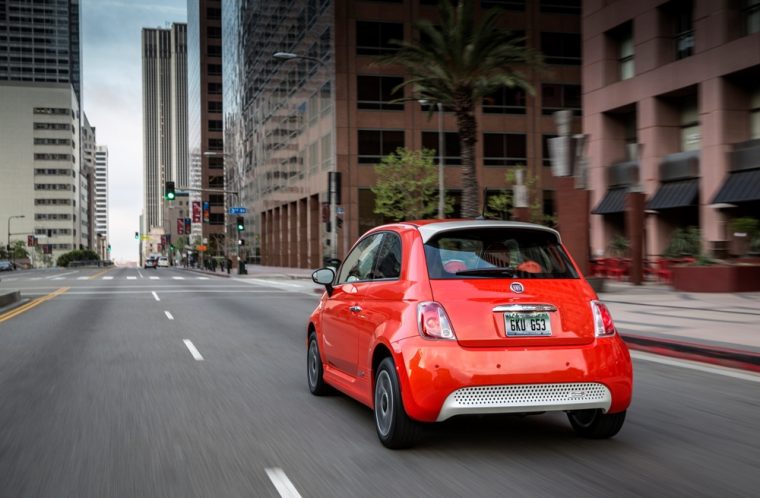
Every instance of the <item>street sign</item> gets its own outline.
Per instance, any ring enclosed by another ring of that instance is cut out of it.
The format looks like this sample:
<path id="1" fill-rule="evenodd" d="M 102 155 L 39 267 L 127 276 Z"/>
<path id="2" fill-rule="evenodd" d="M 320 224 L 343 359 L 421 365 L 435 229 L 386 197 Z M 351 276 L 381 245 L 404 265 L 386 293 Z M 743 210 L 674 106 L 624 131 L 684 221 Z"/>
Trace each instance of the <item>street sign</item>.
<path id="1" fill-rule="evenodd" d="M 228 211 L 228 214 L 246 214 L 247 212 L 247 208 L 243 207 L 230 207 Z"/>

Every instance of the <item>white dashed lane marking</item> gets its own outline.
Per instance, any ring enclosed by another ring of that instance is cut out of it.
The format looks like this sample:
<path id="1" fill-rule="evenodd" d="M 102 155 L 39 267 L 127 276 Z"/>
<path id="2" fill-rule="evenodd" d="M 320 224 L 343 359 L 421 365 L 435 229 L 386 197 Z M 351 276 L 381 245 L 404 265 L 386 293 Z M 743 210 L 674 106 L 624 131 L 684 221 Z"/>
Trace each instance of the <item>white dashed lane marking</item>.
<path id="1" fill-rule="evenodd" d="M 277 467 L 275 468 L 269 468 L 265 469 L 268 476 L 282 498 L 301 498 L 300 494 L 282 469 Z"/>
<path id="2" fill-rule="evenodd" d="M 198 350 L 190 340 L 186 339 L 183 340 L 183 341 L 193 357 L 196 361 L 203 361 L 204 359 L 203 357 Z"/>
<path id="3" fill-rule="evenodd" d="M 169 320 L 174 320 L 174 318 L 172 314 L 168 311 L 164 311 L 164 312 L 166 316 Z"/>

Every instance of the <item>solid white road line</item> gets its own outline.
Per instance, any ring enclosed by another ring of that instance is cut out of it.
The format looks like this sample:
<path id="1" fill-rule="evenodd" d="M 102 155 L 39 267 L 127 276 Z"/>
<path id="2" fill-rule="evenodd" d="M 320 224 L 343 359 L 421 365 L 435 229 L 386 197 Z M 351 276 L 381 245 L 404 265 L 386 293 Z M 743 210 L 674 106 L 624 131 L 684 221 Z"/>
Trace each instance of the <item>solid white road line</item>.
<path id="1" fill-rule="evenodd" d="M 174 320 L 174 318 L 172 314 L 168 311 L 163 312 L 165 313 L 166 317 L 170 320 Z"/>
<path id="2" fill-rule="evenodd" d="M 115 278 L 112 276 L 103 276 L 102 279 L 105 280 L 112 280 Z"/>
<path id="3" fill-rule="evenodd" d="M 187 339 L 184 339 L 183 341 L 193 357 L 197 361 L 203 361 L 204 359 L 203 357 L 191 341 Z"/>
<path id="4" fill-rule="evenodd" d="M 268 476 L 282 498 L 301 498 L 301 496 L 293 484 L 281 468 L 274 467 L 276 468 L 269 468 L 265 469 Z"/>
<path id="5" fill-rule="evenodd" d="M 236 279 L 236 280 L 248 282 L 254 282 L 261 283 L 267 285 L 276 285 L 282 286 L 299 288 L 303 288 L 301 285 L 289 283 L 261 279 L 257 279 L 253 278 L 254 279 Z"/>
<path id="6" fill-rule="evenodd" d="M 172 278 L 175 280 L 184 280 L 184 277 L 180 276 L 173 276 Z"/>
<path id="7" fill-rule="evenodd" d="M 127 280 L 136 280 L 137 278 L 138 277 L 132 276 L 127 276 Z"/>
<path id="8" fill-rule="evenodd" d="M 160 301 L 160 299 L 155 291 L 152 291 L 152 294 L 156 301 Z"/>
<path id="9" fill-rule="evenodd" d="M 760 374 L 703 363 L 686 360 L 672 358 L 639 351 L 630 351 L 631 357 L 635 359 L 677 367 L 705 372 L 753 382 L 760 382 Z"/>
<path id="10" fill-rule="evenodd" d="M 74 271 L 70 272 L 61 274 L 53 275 L 48 277 L 44 277 L 44 279 L 51 279 L 56 280 L 63 279 L 59 277 L 62 277 L 78 273 L 78 271 Z"/>

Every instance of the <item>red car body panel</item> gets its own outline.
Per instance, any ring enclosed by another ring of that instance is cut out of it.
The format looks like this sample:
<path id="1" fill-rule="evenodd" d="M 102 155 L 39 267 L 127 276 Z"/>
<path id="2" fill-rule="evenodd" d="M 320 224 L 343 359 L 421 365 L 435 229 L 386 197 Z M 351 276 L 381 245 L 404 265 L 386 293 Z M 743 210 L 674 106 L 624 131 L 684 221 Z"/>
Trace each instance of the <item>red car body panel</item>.
<path id="1" fill-rule="evenodd" d="M 404 408 L 412 419 L 429 422 L 436 421 L 444 399 L 454 391 L 464 387 L 513 384 L 595 382 L 604 384 L 611 391 L 612 403 L 607 413 L 621 412 L 629 406 L 632 393 L 632 368 L 629 353 L 619 335 L 595 337 L 590 301 L 598 298 L 585 279 L 538 279 L 472 278 L 433 280 L 429 278 L 422 237 L 416 227 L 436 221 L 426 221 L 383 226 L 369 232 L 394 231 L 402 237 L 401 277 L 393 280 L 347 283 L 334 286 L 331 296 L 324 292 L 318 308 L 311 314 L 309 332 L 316 329 L 326 383 L 372 408 L 374 383 L 373 359 L 378 352 L 392 356 L 400 381 Z M 558 311 L 551 314 L 552 337 L 506 337 L 503 313 L 493 311 L 494 306 L 523 303 L 556 305 Z M 434 300 L 444 305 L 458 340 L 438 340 L 421 337 L 417 324 L 417 303 Z M 510 283 L 518 279 L 525 287 L 525 293 L 516 294 L 510 290 Z M 361 311 L 350 312 L 349 307 L 360 307 Z"/>

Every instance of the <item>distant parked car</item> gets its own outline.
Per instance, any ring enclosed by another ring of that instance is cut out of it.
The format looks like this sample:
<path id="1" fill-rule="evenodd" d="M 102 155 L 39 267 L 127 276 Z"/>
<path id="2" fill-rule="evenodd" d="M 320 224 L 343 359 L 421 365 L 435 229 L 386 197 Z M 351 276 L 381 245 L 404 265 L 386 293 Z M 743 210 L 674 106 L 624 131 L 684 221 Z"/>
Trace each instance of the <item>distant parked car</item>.
<path id="1" fill-rule="evenodd" d="M 11 271 L 15 269 L 14 265 L 9 261 L 7 260 L 0 260 L 0 271 Z"/>
<path id="2" fill-rule="evenodd" d="M 169 262 L 167 257 L 163 257 L 163 256 L 159 258 L 158 259 L 157 267 L 169 267 Z"/>
<path id="3" fill-rule="evenodd" d="M 145 260 L 144 267 L 146 269 L 151 268 L 156 269 L 158 264 L 158 259 L 153 257 L 149 257 Z"/>

